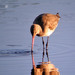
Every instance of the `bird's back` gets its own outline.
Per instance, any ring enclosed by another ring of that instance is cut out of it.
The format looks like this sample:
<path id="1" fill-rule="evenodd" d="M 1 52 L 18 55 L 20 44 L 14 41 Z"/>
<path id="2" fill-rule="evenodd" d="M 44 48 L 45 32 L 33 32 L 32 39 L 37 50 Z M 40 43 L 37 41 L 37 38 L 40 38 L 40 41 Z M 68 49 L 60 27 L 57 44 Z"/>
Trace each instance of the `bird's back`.
<path id="1" fill-rule="evenodd" d="M 60 17 L 58 13 L 55 15 L 47 13 L 43 13 L 45 14 L 42 14 L 36 17 L 33 23 L 33 24 L 37 24 L 41 26 L 42 30 L 44 31 L 46 27 L 49 28 L 51 29 L 49 30 L 52 30 L 56 28 L 58 24 L 59 19 Z"/>

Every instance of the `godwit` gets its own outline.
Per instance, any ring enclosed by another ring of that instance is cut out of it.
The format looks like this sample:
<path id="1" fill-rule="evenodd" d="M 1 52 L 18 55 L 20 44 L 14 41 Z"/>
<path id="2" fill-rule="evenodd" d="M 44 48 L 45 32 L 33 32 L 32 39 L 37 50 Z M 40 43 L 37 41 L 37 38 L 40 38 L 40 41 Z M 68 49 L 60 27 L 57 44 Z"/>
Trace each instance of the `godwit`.
<path id="1" fill-rule="evenodd" d="M 32 43 L 31 52 L 33 52 L 33 48 L 35 36 L 39 36 L 42 37 L 43 49 L 44 47 L 44 42 L 43 37 L 46 36 L 47 36 L 47 37 L 46 50 L 48 48 L 48 44 L 49 36 L 53 33 L 56 28 L 58 24 L 58 22 L 60 18 L 59 13 L 55 14 L 57 15 L 47 13 L 43 13 L 45 14 L 42 14 L 36 17 L 33 23 L 33 24 L 30 29 L 32 36 Z"/>

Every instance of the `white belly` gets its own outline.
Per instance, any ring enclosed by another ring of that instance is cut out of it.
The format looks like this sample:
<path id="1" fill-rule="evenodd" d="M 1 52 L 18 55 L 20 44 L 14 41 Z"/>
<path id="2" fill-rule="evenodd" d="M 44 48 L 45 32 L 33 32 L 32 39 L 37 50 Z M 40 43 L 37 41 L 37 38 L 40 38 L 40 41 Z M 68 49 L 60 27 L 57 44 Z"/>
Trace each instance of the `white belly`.
<path id="1" fill-rule="evenodd" d="M 44 34 L 44 36 L 49 36 L 55 31 L 53 30 L 52 30 L 48 29 Z"/>

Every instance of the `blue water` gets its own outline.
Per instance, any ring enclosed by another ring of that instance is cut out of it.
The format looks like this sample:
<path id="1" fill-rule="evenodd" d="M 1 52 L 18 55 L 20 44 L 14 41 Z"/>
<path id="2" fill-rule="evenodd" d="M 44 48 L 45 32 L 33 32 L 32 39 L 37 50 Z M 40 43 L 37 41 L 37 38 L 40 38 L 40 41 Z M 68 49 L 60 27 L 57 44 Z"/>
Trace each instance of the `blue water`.
<path id="1" fill-rule="evenodd" d="M 57 0 L 58 1 L 54 0 L 35 0 L 0 0 L 0 75 L 10 75 L 8 74 L 14 75 L 18 74 L 19 75 L 30 75 L 31 69 L 32 69 L 31 52 L 30 54 L 31 46 L 31 41 L 30 26 L 32 25 L 34 18 L 40 14 L 45 13 L 47 13 L 56 14 L 58 11 L 61 17 L 61 18 L 59 22 L 58 26 L 54 33 L 50 36 L 49 42 L 49 46 L 48 48 L 50 61 L 59 69 L 61 75 L 74 75 L 75 71 L 75 51 L 75 24 L 74 26 L 75 22 L 75 1 L 73 0 L 61 0 L 63 1 Z M 34 52 L 34 58 L 36 65 L 40 62 L 42 61 L 42 41 L 40 37 L 36 37 L 35 39 Z M 46 43 L 46 36 L 44 39 Z"/>

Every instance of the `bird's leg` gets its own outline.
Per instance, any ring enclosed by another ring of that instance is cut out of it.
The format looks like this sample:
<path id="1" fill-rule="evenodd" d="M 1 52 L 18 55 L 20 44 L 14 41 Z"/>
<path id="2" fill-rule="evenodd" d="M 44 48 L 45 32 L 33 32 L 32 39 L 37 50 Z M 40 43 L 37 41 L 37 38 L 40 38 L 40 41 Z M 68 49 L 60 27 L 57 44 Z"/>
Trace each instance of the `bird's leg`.
<path id="1" fill-rule="evenodd" d="M 48 50 L 48 45 L 49 35 L 47 38 L 46 49 L 46 54 L 49 62 Z"/>
<path id="2" fill-rule="evenodd" d="M 42 62 L 44 62 L 44 56 L 45 52 L 44 54 L 45 50 L 45 45 L 43 37 L 42 37 L 43 49 L 43 53 Z"/>

